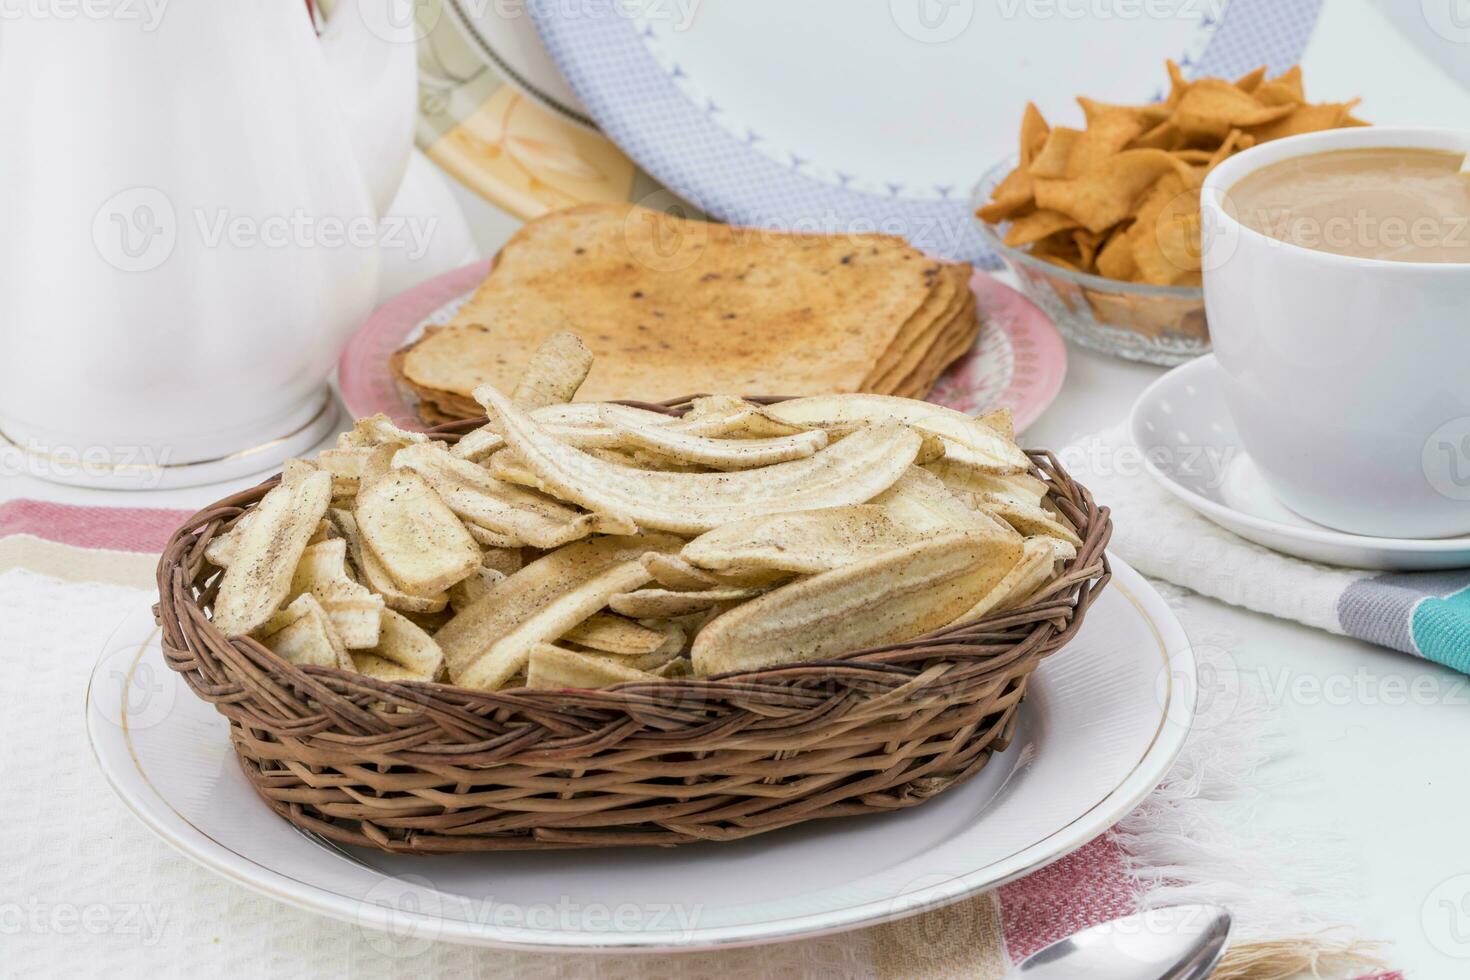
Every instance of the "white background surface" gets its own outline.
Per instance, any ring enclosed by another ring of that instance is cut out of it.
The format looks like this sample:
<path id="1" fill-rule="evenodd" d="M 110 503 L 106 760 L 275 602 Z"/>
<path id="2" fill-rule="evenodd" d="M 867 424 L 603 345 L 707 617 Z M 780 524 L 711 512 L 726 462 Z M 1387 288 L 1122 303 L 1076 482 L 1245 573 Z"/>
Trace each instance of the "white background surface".
<path id="1" fill-rule="evenodd" d="M 1188 600 L 1192 621 L 1234 637 L 1231 652 L 1242 671 L 1264 682 L 1292 735 L 1293 762 L 1312 778 L 1267 803 L 1259 817 L 1273 836 L 1298 838 L 1310 849 L 1320 837 L 1339 836 L 1347 849 L 1363 935 L 1393 942 L 1387 958 L 1414 977 L 1450 978 L 1470 975 L 1470 850 L 1465 845 L 1465 815 L 1470 809 L 1470 776 L 1457 750 L 1470 743 L 1470 684 L 1453 672 L 1375 647 L 1195 598 Z M 1419 42 L 1437 44 L 1431 57 L 1420 51 L 1378 11 L 1382 8 L 1416 32 L 1421 0 L 1325 0 L 1323 16 L 1304 61 L 1309 97 L 1326 100 L 1365 95 L 1360 115 L 1375 122 L 1470 126 L 1470 96 L 1436 65 L 1470 62 L 1470 44 L 1450 44 L 1418 30 Z M 1135 395 L 1160 372 L 1070 348 L 1070 374 L 1060 399 L 1027 434 L 1027 444 L 1057 447 L 1123 419 Z M 29 497 L 98 505 L 187 507 L 206 503 L 232 489 L 221 485 L 155 493 L 120 494 L 59 487 L 7 472 L 0 475 L 0 498 Z M 480 249 L 488 255 L 518 224 L 456 185 L 455 190 Z M 1460 0 L 1423 0 L 1423 5 L 1460 4 L 1462 17 L 1470 17 L 1470 5 Z"/>

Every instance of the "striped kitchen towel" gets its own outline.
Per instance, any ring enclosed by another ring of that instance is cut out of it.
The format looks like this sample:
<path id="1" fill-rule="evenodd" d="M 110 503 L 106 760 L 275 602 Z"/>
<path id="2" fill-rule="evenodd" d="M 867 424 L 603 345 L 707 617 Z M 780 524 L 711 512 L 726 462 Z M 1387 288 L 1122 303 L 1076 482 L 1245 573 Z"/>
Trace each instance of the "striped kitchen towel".
<path id="1" fill-rule="evenodd" d="M 1228 603 L 1406 652 L 1470 675 L 1470 569 L 1415 573 L 1384 573 L 1327 566 L 1284 555 L 1245 540 L 1205 518 L 1164 491 L 1146 471 L 1125 427 L 1119 426 L 1073 444 L 1059 455 L 1071 474 L 1090 488 L 1098 501 L 1112 507 L 1115 529 L 1109 548 L 1142 572 Z"/>
<path id="2" fill-rule="evenodd" d="M 1041 870 L 991 892 L 877 927 L 765 946 L 663 956 L 539 953 L 434 944 L 406 960 L 355 925 L 313 915 L 254 894 L 191 863 L 145 829 L 111 793 L 91 757 L 79 707 L 96 658 L 127 611 L 154 602 L 153 568 L 170 533 L 187 515 L 178 511 L 84 507 L 20 500 L 0 504 L 0 648 L 11 685 L 49 696 L 13 699 L 0 715 L 0 744 L 5 746 L 6 833 L 0 836 L 0 912 L 36 910 L 146 909 L 147 929 L 7 929 L 5 959 L 13 975 L 90 976 L 101 961 L 123 976 L 193 977 L 266 970 L 274 976 L 388 978 L 411 972 L 428 976 L 560 978 L 594 973 L 604 980 L 667 980 L 689 976 L 1000 980 L 1016 960 L 1078 929 L 1150 905 L 1213 899 L 1228 902 L 1236 916 L 1231 957 L 1219 976 L 1233 980 L 1277 978 L 1315 970 L 1330 977 L 1357 976 L 1374 967 L 1373 948 L 1332 924 L 1351 920 L 1352 909 L 1339 908 L 1330 868 L 1291 878 L 1303 855 L 1287 860 L 1274 833 L 1253 826 L 1257 775 L 1273 753 L 1267 716 L 1244 703 L 1225 724 L 1196 731 L 1159 790 L 1112 830 Z M 1223 870 L 1209 854 L 1241 855 Z M 1396 972 L 1373 977 L 1403 980 Z"/>

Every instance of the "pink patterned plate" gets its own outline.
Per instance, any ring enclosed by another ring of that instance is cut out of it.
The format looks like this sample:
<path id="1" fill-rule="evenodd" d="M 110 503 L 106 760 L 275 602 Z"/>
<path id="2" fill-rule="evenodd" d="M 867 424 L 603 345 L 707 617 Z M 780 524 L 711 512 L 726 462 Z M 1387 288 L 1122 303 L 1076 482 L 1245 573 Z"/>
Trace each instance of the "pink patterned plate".
<path id="1" fill-rule="evenodd" d="M 928 397 L 930 401 L 974 415 L 1008 405 L 1018 431 L 1032 423 L 1057 396 L 1066 372 L 1067 359 L 1063 340 L 1050 319 L 1024 296 L 985 273 L 976 272 L 971 282 L 983 324 L 976 346 L 947 370 Z M 355 418 L 382 412 L 405 425 L 417 425 L 414 394 L 396 381 L 387 363 L 394 352 L 421 334 L 424 327 L 447 324 L 489 271 L 488 261 L 455 270 L 415 287 L 380 307 L 350 341 L 339 362 L 339 381 L 343 399 Z"/>

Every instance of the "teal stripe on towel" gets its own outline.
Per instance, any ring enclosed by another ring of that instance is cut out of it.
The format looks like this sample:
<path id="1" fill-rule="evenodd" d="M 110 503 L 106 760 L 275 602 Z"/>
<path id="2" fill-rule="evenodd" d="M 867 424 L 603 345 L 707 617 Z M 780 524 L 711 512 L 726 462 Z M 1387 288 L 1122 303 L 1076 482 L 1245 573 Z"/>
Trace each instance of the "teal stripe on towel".
<path id="1" fill-rule="evenodd" d="M 1424 657 L 1464 673 L 1470 673 L 1470 589 L 1466 589 L 1444 598 L 1428 597 L 1416 606 L 1412 619 L 1412 631 L 1415 642 Z"/>

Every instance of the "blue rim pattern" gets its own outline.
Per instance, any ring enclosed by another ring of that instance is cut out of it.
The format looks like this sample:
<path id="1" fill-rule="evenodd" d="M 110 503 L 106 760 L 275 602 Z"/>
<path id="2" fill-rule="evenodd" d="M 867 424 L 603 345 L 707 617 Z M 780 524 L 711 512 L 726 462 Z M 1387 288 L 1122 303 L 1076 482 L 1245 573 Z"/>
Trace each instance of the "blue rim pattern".
<path id="1" fill-rule="evenodd" d="M 996 269 L 1001 264 L 971 223 L 967 188 L 954 188 L 933 199 L 902 198 L 899 187 L 886 196 L 820 180 L 784 165 L 754 146 L 756 136 L 741 141 L 714 120 L 718 105 L 696 105 L 644 45 L 638 24 L 616 3 L 565 4 L 552 0 L 531 0 L 530 9 L 550 54 L 599 126 L 626 154 L 669 189 L 715 217 L 738 225 L 848 233 L 877 232 L 901 235 L 922 250 Z M 1230 0 L 1217 22 L 1207 16 L 1200 26 L 1210 34 L 1201 52 L 1180 62 L 1188 75 L 1239 76 L 1264 63 L 1275 73 L 1296 64 L 1315 24 L 1323 0 Z"/>

